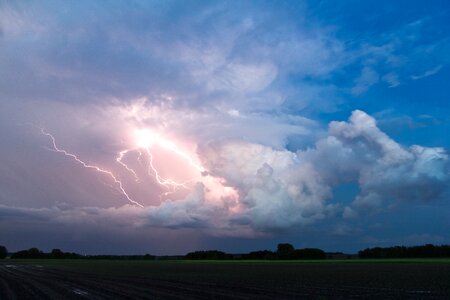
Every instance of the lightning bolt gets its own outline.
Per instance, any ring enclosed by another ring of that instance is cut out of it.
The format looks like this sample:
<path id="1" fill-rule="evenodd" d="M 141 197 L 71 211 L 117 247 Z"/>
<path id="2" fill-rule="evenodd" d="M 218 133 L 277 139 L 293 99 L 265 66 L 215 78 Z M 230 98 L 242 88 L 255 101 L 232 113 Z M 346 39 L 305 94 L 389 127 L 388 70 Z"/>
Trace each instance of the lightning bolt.
<path id="1" fill-rule="evenodd" d="M 139 152 L 138 160 L 141 165 L 147 168 L 147 174 L 154 177 L 157 183 L 170 190 L 163 195 L 167 195 L 173 193 L 177 190 L 183 188 L 187 188 L 187 184 L 195 180 L 193 179 L 182 182 L 178 182 L 174 180 L 162 177 L 154 164 L 154 158 L 151 149 L 152 145 L 156 144 L 180 157 L 185 160 L 201 173 L 205 170 L 199 165 L 195 164 L 194 160 L 187 154 L 177 148 L 175 144 L 152 132 L 148 129 L 142 129 L 136 131 L 137 142 L 136 140 L 137 147 L 133 149 Z M 147 166 L 144 166 L 142 159 L 143 155 L 147 157 Z M 124 150 L 128 152 L 132 150 Z"/>
<path id="2" fill-rule="evenodd" d="M 155 178 L 160 185 L 172 187 L 174 190 L 181 187 L 185 188 L 187 183 L 190 181 L 182 182 L 180 183 L 170 179 L 166 179 L 160 176 L 158 170 L 154 167 L 153 160 L 153 156 L 149 148 L 147 146 L 145 149 L 147 154 L 149 158 L 149 163 L 148 174 L 151 175 L 150 169 L 151 171 L 152 169 Z"/>
<path id="3" fill-rule="evenodd" d="M 147 170 L 147 174 L 155 179 L 156 183 L 168 190 L 159 197 L 170 195 L 181 189 L 187 189 L 189 183 L 194 181 L 195 178 L 180 182 L 161 176 L 154 164 L 154 158 L 151 149 L 151 144 L 156 144 L 180 157 L 184 160 L 201 174 L 205 171 L 203 167 L 195 163 L 193 159 L 186 153 L 178 149 L 175 144 L 159 136 L 149 132 L 148 130 L 138 131 L 139 137 L 136 147 L 119 151 L 115 159 L 115 161 L 134 177 L 136 182 L 142 182 L 139 177 L 137 171 L 128 165 L 124 160 L 129 153 L 136 152 L 139 154 L 137 160 L 141 166 Z M 119 192 L 130 202 L 140 207 L 144 207 L 142 204 L 132 199 L 126 190 L 121 180 L 111 172 L 96 165 L 88 164 L 76 155 L 58 147 L 55 137 L 40 127 L 42 134 L 50 138 L 52 143 L 51 150 L 65 155 L 84 167 L 106 175 L 115 183 Z M 146 157 L 145 161 L 142 157 Z"/>
<path id="4" fill-rule="evenodd" d="M 183 158 L 189 162 L 189 164 L 195 168 L 201 173 L 205 171 L 205 169 L 201 166 L 195 163 L 194 162 L 192 158 L 185 153 L 177 149 L 177 148 L 172 142 L 164 140 L 158 140 L 157 143 L 164 148 L 169 150 L 173 152 Z"/>
<path id="5" fill-rule="evenodd" d="M 108 176 L 112 179 L 126 199 L 133 204 L 143 208 L 144 206 L 131 198 L 124 188 L 122 182 L 110 171 L 103 169 L 99 166 L 93 165 L 88 164 L 79 158 L 74 154 L 70 153 L 64 149 L 60 149 L 57 145 L 55 137 L 51 134 L 47 132 L 43 129 L 41 129 L 42 134 L 50 138 L 52 142 L 53 149 L 50 150 L 61 153 L 77 162 L 79 164 L 88 169 L 91 169 Z M 125 153 L 123 155 L 119 154 L 120 159 L 118 159 L 121 163 L 121 159 Z M 136 172 L 132 171 L 134 174 Z"/>
<path id="6" fill-rule="evenodd" d="M 136 171 L 131 168 L 126 164 L 122 161 L 123 157 L 131 150 L 123 150 L 119 152 L 119 154 L 116 158 L 116 162 L 120 164 L 122 166 L 128 171 L 133 174 L 134 177 L 136 182 L 138 182 L 140 181 L 138 176 L 136 172 Z"/>

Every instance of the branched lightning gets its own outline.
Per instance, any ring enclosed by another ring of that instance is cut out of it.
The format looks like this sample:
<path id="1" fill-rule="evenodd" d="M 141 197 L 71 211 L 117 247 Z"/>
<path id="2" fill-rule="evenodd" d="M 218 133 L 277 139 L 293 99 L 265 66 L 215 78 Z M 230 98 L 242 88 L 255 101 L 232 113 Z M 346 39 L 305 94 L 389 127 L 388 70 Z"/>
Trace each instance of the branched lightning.
<path id="1" fill-rule="evenodd" d="M 49 137 L 51 139 L 53 148 L 52 150 L 65 155 L 66 156 L 71 158 L 84 167 L 90 169 L 92 169 L 98 172 L 109 176 L 117 185 L 122 194 L 125 196 L 128 201 L 138 206 L 143 208 L 144 206 L 131 198 L 124 188 L 122 182 L 110 171 L 100 168 L 99 166 L 87 164 L 87 163 L 80 159 L 74 154 L 70 153 L 65 150 L 58 147 L 55 139 L 53 135 L 47 132 L 43 129 L 41 129 L 42 134 Z"/>
<path id="2" fill-rule="evenodd" d="M 187 180 L 182 182 L 178 182 L 171 179 L 162 177 L 154 164 L 154 157 L 151 151 L 152 144 L 156 144 L 180 157 L 201 173 L 204 172 L 204 168 L 196 163 L 188 154 L 178 149 L 175 144 L 169 141 L 151 133 L 147 130 L 142 131 L 138 131 L 139 136 L 136 147 L 120 151 L 115 159 L 117 163 L 123 167 L 128 172 L 132 174 L 136 182 L 142 182 L 138 176 L 138 172 L 127 164 L 124 160 L 125 156 L 135 150 L 139 155 L 136 160 L 147 170 L 147 174 L 155 178 L 156 182 L 168 191 L 162 194 L 166 196 L 173 193 L 182 188 L 188 188 L 187 184 L 195 180 L 193 179 Z M 79 164 L 86 168 L 94 170 L 110 177 L 117 186 L 120 193 L 124 195 L 128 201 L 140 207 L 145 207 L 131 198 L 127 192 L 121 180 L 111 172 L 96 165 L 89 164 L 82 160 L 76 155 L 58 147 L 54 136 L 43 129 L 41 129 L 42 134 L 50 138 L 52 143 L 50 150 L 61 153 L 77 162 Z M 148 158 L 143 160 L 144 155 Z"/>

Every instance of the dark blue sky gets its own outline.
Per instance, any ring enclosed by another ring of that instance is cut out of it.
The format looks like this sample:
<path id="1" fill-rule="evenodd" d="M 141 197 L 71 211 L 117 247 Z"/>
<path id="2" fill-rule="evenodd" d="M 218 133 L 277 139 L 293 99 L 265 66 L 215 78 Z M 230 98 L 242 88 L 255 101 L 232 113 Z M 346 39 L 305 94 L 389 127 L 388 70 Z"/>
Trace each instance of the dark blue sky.
<path id="1" fill-rule="evenodd" d="M 133 253 L 178 254 L 193 250 L 213 248 L 233 252 L 275 248 L 278 242 L 289 242 L 298 247 L 320 247 L 326 250 L 354 252 L 364 247 L 432 243 L 450 243 L 450 166 L 449 162 L 450 92 L 450 5 L 448 1 L 252 1 L 237 3 L 222 1 L 114 1 L 39 2 L 13 1 L 0 4 L 0 242 L 12 250 L 34 247 L 91 253 Z"/>

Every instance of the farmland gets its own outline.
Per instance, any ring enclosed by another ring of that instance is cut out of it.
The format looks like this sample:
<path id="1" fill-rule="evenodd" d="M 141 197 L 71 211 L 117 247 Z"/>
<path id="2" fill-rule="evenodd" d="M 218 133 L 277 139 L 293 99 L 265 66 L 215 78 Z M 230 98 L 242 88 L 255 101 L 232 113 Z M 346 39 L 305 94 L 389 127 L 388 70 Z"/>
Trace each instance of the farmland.
<path id="1" fill-rule="evenodd" d="M 450 260 L 440 259 L 381 260 L 305 261 L 220 261 L 135 261 L 113 260 L 10 260 L 0 261 L 0 299 L 238 299 L 355 299 L 359 298 L 388 299 L 398 298 L 415 299 L 441 299 L 450 297 Z"/>

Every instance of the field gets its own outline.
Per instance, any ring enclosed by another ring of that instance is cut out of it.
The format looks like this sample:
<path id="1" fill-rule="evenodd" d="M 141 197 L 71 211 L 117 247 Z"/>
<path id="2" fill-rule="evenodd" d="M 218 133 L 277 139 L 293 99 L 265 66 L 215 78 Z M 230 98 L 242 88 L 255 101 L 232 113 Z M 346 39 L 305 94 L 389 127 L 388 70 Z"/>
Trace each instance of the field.
<path id="1" fill-rule="evenodd" d="M 71 260 L 0 260 L 0 299 L 362 299 L 450 299 L 450 260 L 423 260 L 380 260 L 372 261 L 360 260 L 326 261 L 315 262 L 311 261 L 245 261 L 145 261 Z"/>

